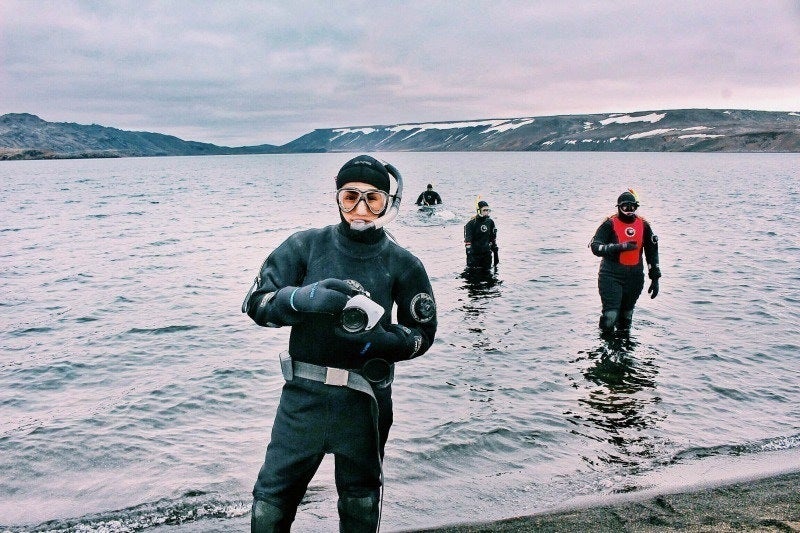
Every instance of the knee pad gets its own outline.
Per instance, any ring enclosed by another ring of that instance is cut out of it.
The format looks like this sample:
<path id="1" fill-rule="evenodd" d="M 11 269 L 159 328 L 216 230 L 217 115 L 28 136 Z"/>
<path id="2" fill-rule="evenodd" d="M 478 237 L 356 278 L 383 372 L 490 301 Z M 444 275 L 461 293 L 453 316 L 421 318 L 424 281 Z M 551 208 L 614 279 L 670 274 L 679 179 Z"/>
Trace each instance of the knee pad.
<path id="1" fill-rule="evenodd" d="M 271 504 L 261 500 L 254 500 L 251 510 L 251 533 L 277 533 L 288 532 L 290 529 L 290 523 L 286 523 L 284 513 L 277 507 Z"/>
<path id="2" fill-rule="evenodd" d="M 609 332 L 613 331 L 617 321 L 618 315 L 618 310 L 609 310 L 608 311 L 604 311 L 600 319 L 600 328 L 605 332 Z"/>
<path id="3" fill-rule="evenodd" d="M 355 533 L 373 533 L 377 530 L 379 517 L 379 499 L 377 493 L 363 497 L 341 496 L 337 503 L 340 521 L 340 532 Z"/>
<path id="4" fill-rule="evenodd" d="M 626 310 L 621 312 L 619 319 L 619 324 L 620 328 L 625 329 L 630 329 L 632 321 L 633 311 L 632 309 L 630 310 Z"/>

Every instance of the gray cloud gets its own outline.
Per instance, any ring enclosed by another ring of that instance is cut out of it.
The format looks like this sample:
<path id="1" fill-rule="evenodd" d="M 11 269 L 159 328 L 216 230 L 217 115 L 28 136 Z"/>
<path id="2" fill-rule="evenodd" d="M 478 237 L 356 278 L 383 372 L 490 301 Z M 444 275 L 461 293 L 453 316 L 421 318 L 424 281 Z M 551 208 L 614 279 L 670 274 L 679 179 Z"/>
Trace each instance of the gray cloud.
<path id="1" fill-rule="evenodd" d="M 665 1 L 460 1 L 359 2 L 261 1 L 51 1 L 4 0 L 0 5 L 0 112 L 31 112 L 47 120 L 98 124 L 172 134 L 182 138 L 229 145 L 287 142 L 315 128 L 501 117 L 695 107 L 797 110 L 800 106 L 800 10 L 795 0 L 768 0 L 752 3 L 711 0 L 702 3 Z"/>

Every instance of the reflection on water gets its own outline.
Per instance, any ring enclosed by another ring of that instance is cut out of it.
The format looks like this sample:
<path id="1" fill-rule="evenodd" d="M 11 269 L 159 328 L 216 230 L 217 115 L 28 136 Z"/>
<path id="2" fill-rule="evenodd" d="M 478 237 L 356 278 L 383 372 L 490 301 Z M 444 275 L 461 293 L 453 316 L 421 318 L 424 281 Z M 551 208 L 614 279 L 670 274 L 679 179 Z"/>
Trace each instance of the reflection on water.
<path id="1" fill-rule="evenodd" d="M 496 320 L 491 313 L 486 313 L 487 303 L 501 295 L 500 286 L 502 282 L 497 278 L 497 268 L 485 269 L 468 267 L 458 276 L 465 282 L 459 287 L 459 291 L 466 291 L 467 299 L 459 298 L 463 303 L 462 307 L 465 317 L 467 337 L 471 349 L 463 354 L 462 359 L 466 364 L 462 369 L 462 375 L 467 377 L 464 384 L 468 389 L 470 402 L 484 403 L 491 412 L 496 410 L 490 406 L 494 401 L 497 388 L 494 386 L 495 362 L 499 354 L 498 340 L 493 332 L 492 323 Z"/>
<path id="2" fill-rule="evenodd" d="M 497 276 L 497 268 L 487 269 L 468 267 L 459 275 L 465 281 L 458 289 L 466 290 L 468 297 L 462 306 L 466 319 L 473 323 L 467 328 L 472 337 L 472 346 L 483 351 L 495 351 L 495 340 L 484 334 L 483 320 L 482 316 L 486 309 L 486 301 L 501 296 L 500 288 L 501 282 Z"/>
<path id="3" fill-rule="evenodd" d="M 498 297 L 501 294 L 499 286 L 503 283 L 497 276 L 497 267 L 488 269 L 484 268 L 468 267 L 459 275 L 465 282 L 459 289 L 466 290 L 470 301 L 464 305 L 464 309 L 467 314 L 479 314 L 484 308 L 480 301 Z"/>
<path id="4" fill-rule="evenodd" d="M 595 457 L 587 453 L 583 459 L 591 466 L 601 467 L 600 463 L 628 466 L 635 473 L 639 466 L 647 466 L 657 458 L 657 443 L 654 437 L 658 425 L 666 417 L 656 409 L 661 398 L 656 394 L 658 367 L 653 357 L 647 355 L 636 340 L 628 335 L 618 335 L 611 338 L 601 338 L 598 345 L 586 351 L 579 351 L 579 357 L 572 362 L 576 364 L 590 363 L 582 372 L 585 382 L 572 384 L 578 388 L 585 388 L 585 395 L 578 399 L 576 408 L 565 413 L 576 426 L 573 432 L 591 439 L 604 446 Z"/>

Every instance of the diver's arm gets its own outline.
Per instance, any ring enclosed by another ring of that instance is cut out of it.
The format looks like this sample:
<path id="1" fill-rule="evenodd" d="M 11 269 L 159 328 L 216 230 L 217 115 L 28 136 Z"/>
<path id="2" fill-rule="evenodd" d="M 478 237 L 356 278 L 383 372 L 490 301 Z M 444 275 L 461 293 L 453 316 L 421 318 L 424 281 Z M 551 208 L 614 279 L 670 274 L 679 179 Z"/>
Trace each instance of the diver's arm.
<path id="1" fill-rule="evenodd" d="M 492 220 L 493 229 L 492 227 L 492 235 L 490 244 L 490 248 L 492 252 L 493 256 L 494 264 L 495 268 L 499 263 L 499 248 L 497 244 L 497 230 L 496 226 Z"/>
<path id="2" fill-rule="evenodd" d="M 435 301 L 429 279 L 424 267 L 419 260 L 415 260 L 414 266 L 405 269 L 397 285 L 398 289 L 396 297 L 397 307 L 397 327 L 404 330 L 406 341 L 404 350 L 396 354 L 395 361 L 399 361 L 418 357 L 424 354 L 433 344 L 438 323 L 437 318 Z"/>
<path id="3" fill-rule="evenodd" d="M 464 242 L 467 254 L 471 253 L 471 248 L 473 237 L 473 230 L 475 222 L 474 218 L 468 221 L 464 227 Z"/>
<path id="4" fill-rule="evenodd" d="M 648 265 L 648 272 L 650 279 L 658 279 L 661 275 L 659 263 L 658 238 L 654 233 L 649 223 L 645 220 L 644 239 L 643 244 L 645 259 Z"/>
<path id="5" fill-rule="evenodd" d="M 391 323 L 391 316 L 387 313 L 381 321 L 370 330 L 358 333 L 349 333 L 337 328 L 336 335 L 355 343 L 357 352 L 365 359 L 382 359 L 390 363 L 412 359 L 425 353 L 433 342 L 437 326 L 436 307 L 429 280 L 421 263 L 414 257 L 414 264 L 402 266 L 398 273 L 399 279 L 394 283 L 395 301 L 397 305 L 397 323 Z"/>
<path id="6" fill-rule="evenodd" d="M 247 313 L 258 325 L 271 327 L 299 324 L 307 314 L 321 313 L 334 314 L 340 312 L 355 291 L 343 280 L 329 278 L 301 287 L 306 272 L 305 258 L 300 250 L 307 249 L 296 234 L 288 239 L 269 255 L 262 265 L 259 274 L 243 302 L 242 311 Z"/>
<path id="7" fill-rule="evenodd" d="M 634 249 L 637 244 L 633 241 L 622 243 L 613 242 L 617 239 L 614 235 L 612 223 L 610 219 L 606 219 L 598 228 L 594 236 L 589 245 L 593 254 L 600 257 L 604 257 L 615 256 L 620 252 Z"/>
<path id="8" fill-rule="evenodd" d="M 416 257 L 412 266 L 404 268 L 400 273 L 400 278 L 395 285 L 397 293 L 395 297 L 397 304 L 397 324 L 379 324 L 371 334 L 372 343 L 369 348 L 367 354 L 394 363 L 418 357 L 428 351 L 436 335 L 437 320 L 436 315 L 436 303 L 433 298 L 433 291 L 424 266 Z"/>
<path id="9" fill-rule="evenodd" d="M 260 326 L 277 327 L 299 323 L 302 319 L 300 313 L 292 309 L 291 292 L 288 296 L 284 292 L 279 299 L 275 297 L 285 288 L 291 290 L 301 284 L 305 273 L 305 268 L 301 257 L 293 243 L 294 235 L 285 241 L 268 256 L 262 265 L 258 275 L 255 280 L 243 303 L 242 311 L 246 313 Z"/>

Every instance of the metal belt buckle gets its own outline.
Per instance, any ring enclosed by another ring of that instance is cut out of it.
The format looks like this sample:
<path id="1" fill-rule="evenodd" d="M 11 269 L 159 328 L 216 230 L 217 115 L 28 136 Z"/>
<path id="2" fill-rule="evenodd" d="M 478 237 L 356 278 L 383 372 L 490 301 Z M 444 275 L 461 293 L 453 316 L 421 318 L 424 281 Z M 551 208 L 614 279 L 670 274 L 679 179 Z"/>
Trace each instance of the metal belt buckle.
<path id="1" fill-rule="evenodd" d="M 349 371 L 344 369 L 337 368 L 331 367 L 327 367 L 326 377 L 324 383 L 328 385 L 341 386 L 347 386 L 349 377 Z"/>

